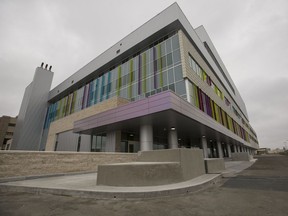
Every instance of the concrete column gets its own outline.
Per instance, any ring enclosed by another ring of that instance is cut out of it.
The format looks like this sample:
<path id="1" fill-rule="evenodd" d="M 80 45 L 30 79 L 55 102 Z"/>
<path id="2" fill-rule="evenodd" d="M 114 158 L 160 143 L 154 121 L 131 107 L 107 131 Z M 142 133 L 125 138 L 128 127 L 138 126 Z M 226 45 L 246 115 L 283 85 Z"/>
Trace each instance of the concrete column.
<path id="1" fill-rule="evenodd" d="M 228 157 L 231 158 L 231 149 L 230 144 L 227 144 Z"/>
<path id="2" fill-rule="evenodd" d="M 153 126 L 150 124 L 144 124 L 140 126 L 140 145 L 141 151 L 148 151 L 153 150 Z"/>
<path id="3" fill-rule="evenodd" d="M 236 145 L 234 145 L 235 152 L 237 153 L 238 151 L 238 146 Z"/>
<path id="4" fill-rule="evenodd" d="M 219 156 L 218 154 L 219 158 L 223 158 L 223 153 L 221 143 L 220 141 L 217 141 L 217 148 L 218 152 Z"/>
<path id="5" fill-rule="evenodd" d="M 206 137 L 202 137 L 201 140 L 202 147 L 203 153 L 204 158 L 208 158 L 208 152 L 207 145 L 207 141 Z"/>
<path id="6" fill-rule="evenodd" d="M 118 152 L 118 149 L 120 149 L 121 133 L 121 131 L 108 131 L 106 137 L 105 153 L 106 152 Z"/>
<path id="7" fill-rule="evenodd" d="M 169 149 L 174 149 L 178 148 L 178 144 L 177 131 L 175 130 L 170 130 L 168 134 L 168 143 Z"/>

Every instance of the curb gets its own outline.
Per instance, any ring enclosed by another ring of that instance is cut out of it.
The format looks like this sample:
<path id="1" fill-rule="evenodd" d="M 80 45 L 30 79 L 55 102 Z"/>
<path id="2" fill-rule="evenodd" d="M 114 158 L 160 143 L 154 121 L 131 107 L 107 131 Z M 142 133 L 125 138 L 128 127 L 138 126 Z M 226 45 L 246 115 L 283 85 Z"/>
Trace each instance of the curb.
<path id="1" fill-rule="evenodd" d="M 0 183 L 4 183 L 14 181 L 18 181 L 29 180 L 42 178 L 57 177 L 62 176 L 77 175 L 81 174 L 98 173 L 95 171 L 88 171 L 84 172 L 80 172 L 62 173 L 45 174 L 41 175 L 22 176 L 8 177 L 0 178 Z"/>
<path id="2" fill-rule="evenodd" d="M 157 190 L 153 190 L 153 186 L 150 191 L 130 191 L 132 192 L 124 191 L 114 191 L 116 192 L 104 190 L 99 191 L 83 190 L 75 190 L 59 188 L 47 188 L 35 187 L 17 186 L 4 184 L 0 185 L 0 192 L 23 192 L 39 194 L 48 194 L 64 196 L 79 197 L 84 198 L 107 199 L 145 199 L 149 198 L 162 197 L 174 195 L 182 195 L 199 191 L 216 185 L 220 182 L 222 178 L 221 173 L 212 178 L 199 184 L 190 185 L 182 187 L 176 187 L 167 189 Z"/>

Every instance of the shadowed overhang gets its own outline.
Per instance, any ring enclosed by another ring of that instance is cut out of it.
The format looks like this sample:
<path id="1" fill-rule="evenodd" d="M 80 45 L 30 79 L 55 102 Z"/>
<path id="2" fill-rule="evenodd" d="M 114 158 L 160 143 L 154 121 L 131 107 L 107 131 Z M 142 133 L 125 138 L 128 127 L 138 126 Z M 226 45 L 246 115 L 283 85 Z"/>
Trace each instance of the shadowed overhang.
<path id="1" fill-rule="evenodd" d="M 205 113 L 200 110 L 196 107 L 184 100 L 173 92 L 169 91 L 165 91 L 149 97 L 133 102 L 115 108 L 74 122 L 74 128 L 72 132 L 86 134 L 93 134 L 116 130 L 134 131 L 139 129 L 140 125 L 148 123 L 153 125 L 153 130 L 168 130 L 172 127 L 177 128 L 178 137 L 189 139 L 198 139 L 205 135 L 208 140 L 218 140 L 222 142 L 233 144 L 244 144 L 252 147 L 251 145 L 217 122 Z"/>

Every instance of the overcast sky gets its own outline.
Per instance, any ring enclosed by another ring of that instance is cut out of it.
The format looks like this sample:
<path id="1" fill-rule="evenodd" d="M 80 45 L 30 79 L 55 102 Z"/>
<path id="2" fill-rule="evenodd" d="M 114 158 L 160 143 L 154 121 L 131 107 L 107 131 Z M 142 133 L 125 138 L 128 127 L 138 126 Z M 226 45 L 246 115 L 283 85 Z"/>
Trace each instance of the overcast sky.
<path id="1" fill-rule="evenodd" d="M 173 0 L 107 0 L 103 1 L 97 0 L 0 0 L 0 116 L 4 115 L 17 116 L 19 111 L 25 88 L 32 80 L 36 68 L 43 62 L 53 66 L 54 75 L 52 88 L 56 86 L 104 51 L 174 2 Z M 177 2 L 194 28 L 204 25 L 240 93 L 246 104 L 251 124 L 258 136 L 260 147 L 281 148 L 286 144 L 288 148 L 288 12 L 288 0 L 179 0 Z"/>

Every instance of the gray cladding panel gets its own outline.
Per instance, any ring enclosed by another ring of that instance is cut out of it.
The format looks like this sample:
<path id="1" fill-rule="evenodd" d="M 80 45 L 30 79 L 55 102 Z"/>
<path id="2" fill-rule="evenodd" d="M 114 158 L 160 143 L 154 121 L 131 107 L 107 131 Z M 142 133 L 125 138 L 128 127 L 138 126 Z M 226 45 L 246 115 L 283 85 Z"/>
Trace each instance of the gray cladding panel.
<path id="1" fill-rule="evenodd" d="M 21 135 L 23 133 L 21 133 L 24 123 L 26 111 L 28 106 L 30 97 L 31 95 L 32 83 L 30 83 L 26 88 L 24 94 L 21 105 L 20 109 L 16 123 L 15 131 L 14 132 L 13 139 L 11 147 L 11 150 L 16 150 L 20 148 L 19 139 L 20 141 Z"/>
<path id="2" fill-rule="evenodd" d="M 81 139 L 80 152 L 90 152 L 91 150 L 91 136 L 89 135 L 81 134 Z"/>
<path id="3" fill-rule="evenodd" d="M 19 120 L 20 125 L 16 135 L 17 135 L 15 142 L 13 140 L 13 149 L 22 150 L 40 150 L 40 146 L 42 134 L 43 127 L 45 119 L 46 111 L 48 105 L 47 101 L 49 92 L 51 85 L 53 76 L 53 72 L 45 70 L 42 68 L 37 68 L 34 76 L 33 81 L 26 89 L 19 114 L 20 117 Z M 19 126 L 17 124 L 16 128 Z"/>
<path id="4" fill-rule="evenodd" d="M 55 150 L 60 151 L 77 151 L 77 146 L 78 142 L 79 134 L 72 133 L 74 132 L 72 131 L 68 131 L 58 134 L 58 139 L 57 149 Z"/>
<path id="5" fill-rule="evenodd" d="M 76 133 L 73 133 L 72 129 L 71 131 L 68 131 L 58 134 L 57 142 L 58 140 L 56 152 L 57 151 L 77 151 L 79 136 L 81 136 L 80 147 L 79 151 L 82 152 L 90 152 L 91 148 L 91 140 L 90 142 L 91 137 L 90 135 L 86 135 L 82 134 L 80 135 Z"/>

